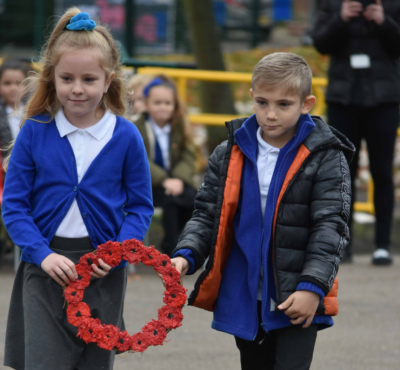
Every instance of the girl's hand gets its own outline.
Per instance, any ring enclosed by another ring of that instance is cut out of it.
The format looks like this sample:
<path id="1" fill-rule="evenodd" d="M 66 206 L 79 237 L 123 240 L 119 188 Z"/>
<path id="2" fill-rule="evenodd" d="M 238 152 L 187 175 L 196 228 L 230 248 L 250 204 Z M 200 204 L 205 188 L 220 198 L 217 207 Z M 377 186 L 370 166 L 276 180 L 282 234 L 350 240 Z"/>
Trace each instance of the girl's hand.
<path id="1" fill-rule="evenodd" d="M 100 267 L 98 267 L 94 264 L 91 265 L 93 270 L 94 271 L 90 273 L 92 277 L 98 278 L 102 278 L 106 276 L 112 268 L 112 267 L 107 264 L 100 259 L 98 259 L 98 260 Z"/>
<path id="2" fill-rule="evenodd" d="M 284 310 L 284 313 L 291 318 L 290 322 L 294 325 L 298 325 L 306 321 L 302 327 L 305 328 L 309 327 L 313 319 L 318 306 L 320 300 L 320 296 L 316 293 L 308 291 L 297 291 L 288 297 L 287 300 L 277 307 L 280 310 Z"/>
<path id="3" fill-rule="evenodd" d="M 361 3 L 356 1 L 344 0 L 342 4 L 341 11 L 341 17 L 344 22 L 348 22 L 351 18 L 359 16 L 363 9 L 362 5 Z"/>
<path id="4" fill-rule="evenodd" d="M 72 281 L 75 281 L 78 277 L 76 270 L 75 265 L 72 261 L 65 257 L 56 253 L 52 253 L 43 260 L 41 264 L 41 268 L 60 285 L 63 287 L 67 285 Z"/>
<path id="5" fill-rule="evenodd" d="M 163 182 L 163 186 L 165 189 L 165 194 L 168 195 L 178 196 L 179 195 L 183 192 L 184 188 L 184 184 L 182 180 L 170 178 L 171 179 L 167 179 Z"/>
<path id="6" fill-rule="evenodd" d="M 370 21 L 374 21 L 377 25 L 381 25 L 384 22 L 385 18 L 384 12 L 383 8 L 381 4 L 381 0 L 376 0 L 376 4 L 372 4 L 368 6 L 363 14 L 366 19 Z"/>

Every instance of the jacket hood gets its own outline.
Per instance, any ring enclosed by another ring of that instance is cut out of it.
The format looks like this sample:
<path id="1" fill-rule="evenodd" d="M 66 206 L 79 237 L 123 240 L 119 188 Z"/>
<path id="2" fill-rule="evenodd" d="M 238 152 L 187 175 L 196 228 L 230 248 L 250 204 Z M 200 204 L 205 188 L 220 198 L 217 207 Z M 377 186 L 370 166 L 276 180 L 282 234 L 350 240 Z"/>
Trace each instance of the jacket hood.
<path id="1" fill-rule="evenodd" d="M 321 150 L 325 150 L 329 148 L 336 148 L 341 150 L 344 154 L 349 164 L 350 163 L 355 153 L 355 148 L 349 139 L 340 132 L 331 126 L 327 125 L 321 117 L 317 116 L 309 116 L 315 124 L 315 126 L 305 139 L 303 143 L 312 153 Z M 225 123 L 229 131 L 229 137 L 233 136 L 234 144 L 237 144 L 234 135 L 237 130 L 240 129 L 249 118 L 239 118 Z"/>
<path id="2" fill-rule="evenodd" d="M 355 148 L 353 144 L 347 137 L 337 130 L 331 126 L 327 125 L 321 117 L 317 116 L 311 116 L 315 124 L 315 128 L 306 139 L 303 144 L 312 152 L 323 150 L 330 148 L 336 148 L 341 150 L 344 154 L 349 164 L 351 162 L 355 153 Z"/>

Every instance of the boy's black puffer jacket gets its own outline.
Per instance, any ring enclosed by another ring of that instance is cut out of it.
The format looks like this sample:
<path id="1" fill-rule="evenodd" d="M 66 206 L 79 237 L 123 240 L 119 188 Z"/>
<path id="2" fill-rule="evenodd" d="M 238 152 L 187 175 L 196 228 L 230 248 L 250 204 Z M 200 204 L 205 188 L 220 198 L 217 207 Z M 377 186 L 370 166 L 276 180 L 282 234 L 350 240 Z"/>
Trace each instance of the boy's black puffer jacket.
<path id="1" fill-rule="evenodd" d="M 350 179 L 348 165 L 354 155 L 354 146 L 350 141 L 335 129 L 326 125 L 321 118 L 313 116 L 315 126 L 300 148 L 298 154 L 305 153 L 303 159 L 297 160 L 298 166 L 286 188 L 282 193 L 275 214 L 273 246 L 273 262 L 278 304 L 286 300 L 290 294 L 295 292 L 300 281 L 310 282 L 318 286 L 327 294 L 331 291 L 338 269 L 343 250 L 349 240 L 349 230 L 347 224 L 350 208 Z M 232 221 L 235 210 L 234 202 L 226 200 L 234 191 L 232 169 L 238 167 L 241 173 L 241 167 L 237 160 L 242 154 L 234 138 L 235 131 L 240 128 L 246 119 L 238 119 L 227 123 L 229 138 L 216 149 L 209 160 L 204 181 L 199 190 L 195 200 L 195 209 L 192 219 L 187 223 L 174 253 L 183 248 L 192 250 L 195 260 L 196 270 L 200 268 L 208 256 L 210 257 L 205 270 L 199 277 L 189 298 L 189 304 L 212 311 L 217 297 L 222 274 L 232 242 Z M 323 314 L 334 314 L 327 311 L 322 300 L 317 312 Z"/>

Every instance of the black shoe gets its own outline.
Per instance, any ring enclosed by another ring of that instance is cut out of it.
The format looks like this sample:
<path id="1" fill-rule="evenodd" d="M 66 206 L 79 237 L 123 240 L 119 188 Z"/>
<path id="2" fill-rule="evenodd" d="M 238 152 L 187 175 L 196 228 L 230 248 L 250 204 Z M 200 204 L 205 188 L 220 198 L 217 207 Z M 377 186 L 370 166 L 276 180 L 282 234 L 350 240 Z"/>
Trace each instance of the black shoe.
<path id="1" fill-rule="evenodd" d="M 372 264 L 376 265 L 383 266 L 391 265 L 393 262 L 392 257 L 390 253 L 387 249 L 382 248 L 378 248 L 373 254 L 372 257 Z"/>

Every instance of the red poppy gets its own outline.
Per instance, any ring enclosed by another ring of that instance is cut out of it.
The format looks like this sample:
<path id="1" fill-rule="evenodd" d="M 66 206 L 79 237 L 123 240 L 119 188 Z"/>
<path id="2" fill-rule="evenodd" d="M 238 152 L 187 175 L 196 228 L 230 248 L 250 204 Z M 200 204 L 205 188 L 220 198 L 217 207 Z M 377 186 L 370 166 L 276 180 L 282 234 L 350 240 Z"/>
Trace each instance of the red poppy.
<path id="1" fill-rule="evenodd" d="M 142 328 L 142 332 L 146 335 L 147 335 L 149 344 L 155 346 L 159 345 L 163 345 L 164 340 L 166 339 L 167 333 L 165 328 L 160 322 L 156 320 L 152 320 L 152 321 L 148 323 Z"/>
<path id="2" fill-rule="evenodd" d="M 113 267 L 117 266 L 121 262 L 122 256 L 122 250 L 120 245 L 118 242 L 114 242 L 108 241 L 108 242 L 97 247 L 97 257 L 110 266 Z"/>
<path id="3" fill-rule="evenodd" d="M 174 285 L 179 283 L 180 279 L 180 274 L 175 268 L 171 266 L 171 268 L 169 272 L 165 274 L 163 274 L 163 279 L 167 287 L 174 286 Z"/>
<path id="4" fill-rule="evenodd" d="M 132 338 L 128 333 L 127 331 L 122 331 L 118 333 L 118 337 L 116 345 L 116 348 L 119 350 L 117 351 L 123 352 L 128 351 L 131 346 L 132 342 Z"/>
<path id="5" fill-rule="evenodd" d="M 147 266 L 153 266 L 157 263 L 159 258 L 160 258 L 160 252 L 157 250 L 153 248 L 155 247 L 149 246 L 151 247 L 146 247 L 145 250 L 144 255 L 141 262 Z"/>
<path id="6" fill-rule="evenodd" d="M 137 352 L 143 352 L 148 348 L 149 344 L 149 339 L 147 335 L 141 332 L 134 334 L 131 338 L 132 340 L 131 349 Z"/>
<path id="7" fill-rule="evenodd" d="M 97 341 L 97 345 L 101 348 L 108 350 L 112 350 L 116 345 L 118 340 L 118 336 L 119 330 L 118 328 L 112 325 L 103 325 L 103 329 L 101 335 L 98 339 Z"/>
<path id="8" fill-rule="evenodd" d="M 90 318 L 90 314 L 91 315 L 89 306 L 85 303 L 84 302 L 80 302 L 78 303 L 70 304 L 67 309 L 67 314 L 68 322 L 73 325 L 75 326 L 79 326 L 82 321 L 87 318 Z"/>
<path id="9" fill-rule="evenodd" d="M 122 249 L 122 253 L 123 259 L 128 261 L 128 263 L 136 265 L 140 262 L 144 255 L 145 248 L 143 245 L 143 243 L 135 239 L 131 239 L 133 240 L 127 240 L 123 242 L 121 247 Z"/>
<path id="10" fill-rule="evenodd" d="M 87 253 L 81 257 L 79 261 L 79 265 L 85 268 L 89 273 L 92 272 L 93 272 L 93 270 L 91 266 L 93 264 L 99 267 L 98 258 L 95 254 L 91 253 Z"/>
<path id="11" fill-rule="evenodd" d="M 84 294 L 84 290 L 82 289 L 77 289 L 74 287 L 70 285 L 65 289 L 64 294 L 66 301 L 70 304 L 81 302 L 83 298 Z"/>
<path id="12" fill-rule="evenodd" d="M 175 329 L 183 324 L 181 324 L 181 323 L 183 319 L 183 315 L 180 309 L 174 307 L 164 306 L 158 310 L 158 318 L 159 320 L 165 328 L 170 329 Z"/>
<path id="13" fill-rule="evenodd" d="M 88 270 L 78 264 L 77 266 L 76 264 L 76 271 L 78 275 L 78 278 L 74 281 L 70 283 L 70 286 L 76 289 L 84 289 L 90 285 L 91 277 L 91 276 Z"/>
<path id="14" fill-rule="evenodd" d="M 95 342 L 101 337 L 103 329 L 103 327 L 99 319 L 96 319 L 91 318 L 87 319 L 84 319 L 79 326 L 78 331 L 77 338 L 78 336 L 87 343 Z"/>
<path id="15" fill-rule="evenodd" d="M 186 293 L 184 293 L 173 290 L 172 291 L 168 289 L 164 293 L 163 302 L 171 307 L 181 308 L 186 302 L 187 297 Z"/>
<path id="16" fill-rule="evenodd" d="M 173 267 L 172 267 L 170 258 L 165 254 L 161 254 L 157 260 L 154 266 L 154 268 L 157 272 L 162 274 L 165 275 L 169 273 Z"/>

